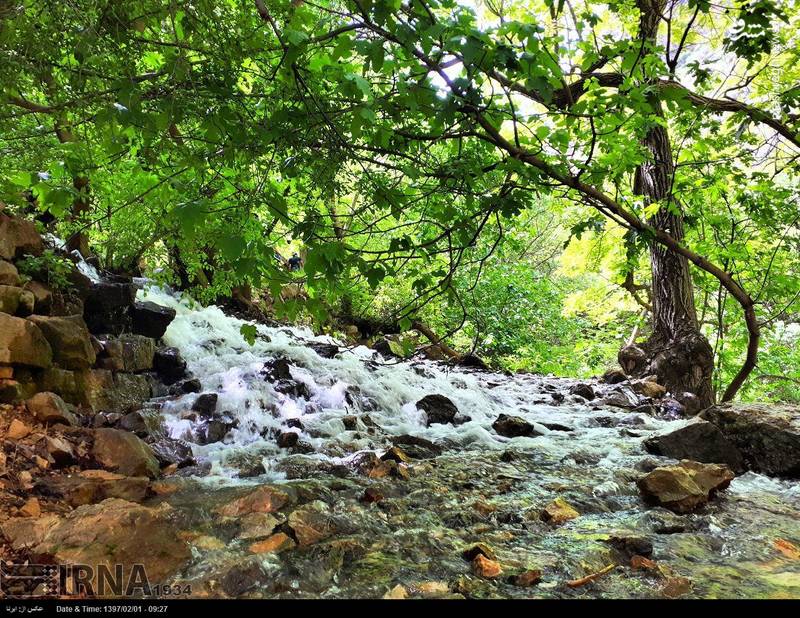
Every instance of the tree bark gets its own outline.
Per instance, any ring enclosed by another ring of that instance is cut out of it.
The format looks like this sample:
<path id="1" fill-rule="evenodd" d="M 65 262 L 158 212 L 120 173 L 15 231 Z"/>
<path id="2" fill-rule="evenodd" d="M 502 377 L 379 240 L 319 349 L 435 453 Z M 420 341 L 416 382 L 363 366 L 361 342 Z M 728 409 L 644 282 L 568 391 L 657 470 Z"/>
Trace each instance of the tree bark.
<path id="1" fill-rule="evenodd" d="M 712 382 L 713 365 L 713 349 L 700 331 L 694 304 L 694 292 L 687 258 L 654 241 L 649 244 L 652 279 L 652 334 L 643 347 L 644 355 L 627 347 L 620 352 L 620 362 L 625 370 L 636 375 L 656 375 L 659 381 L 674 394 L 688 392 L 697 396 L 701 407 L 711 406 L 715 400 Z M 684 222 L 680 206 L 670 198 L 675 167 L 668 131 L 662 123 L 650 128 L 643 141 L 651 156 L 636 169 L 633 189 L 635 194 L 643 196 L 646 204 L 660 204 L 659 210 L 647 221 L 651 226 L 668 234 L 680 244 L 684 239 Z M 655 42 L 661 15 L 664 11 L 665 0 L 638 0 L 640 11 L 639 35 L 644 55 L 648 53 L 648 46 Z M 656 93 L 647 100 L 656 116 L 663 118 L 661 103 Z"/>

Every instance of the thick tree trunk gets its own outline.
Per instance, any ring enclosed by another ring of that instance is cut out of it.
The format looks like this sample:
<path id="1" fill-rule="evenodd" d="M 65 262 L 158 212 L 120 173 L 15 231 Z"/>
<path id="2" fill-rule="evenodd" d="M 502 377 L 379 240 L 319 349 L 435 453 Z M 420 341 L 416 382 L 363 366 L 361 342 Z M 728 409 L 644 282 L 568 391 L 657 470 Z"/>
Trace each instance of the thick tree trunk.
<path id="1" fill-rule="evenodd" d="M 620 362 L 626 371 L 635 375 L 652 374 L 674 394 L 691 393 L 698 398 L 692 404 L 702 407 L 713 405 L 715 398 L 712 384 L 713 362 L 713 349 L 700 331 L 695 309 L 693 289 L 687 258 L 653 241 L 650 246 L 650 255 L 652 279 L 652 335 L 640 350 L 628 346 L 620 352 Z M 647 204 L 660 203 L 659 209 L 649 222 L 653 227 L 667 233 L 679 243 L 684 239 L 683 217 L 679 205 L 671 201 L 671 190 L 674 171 L 674 162 L 667 129 L 661 125 L 654 125 L 647 134 L 643 142 L 652 155 L 636 171 L 633 192 L 643 196 Z M 638 0 L 641 12 L 640 35 L 643 46 L 655 39 L 665 0 Z M 654 94 L 648 101 L 657 115 L 662 116 L 661 102 Z"/>

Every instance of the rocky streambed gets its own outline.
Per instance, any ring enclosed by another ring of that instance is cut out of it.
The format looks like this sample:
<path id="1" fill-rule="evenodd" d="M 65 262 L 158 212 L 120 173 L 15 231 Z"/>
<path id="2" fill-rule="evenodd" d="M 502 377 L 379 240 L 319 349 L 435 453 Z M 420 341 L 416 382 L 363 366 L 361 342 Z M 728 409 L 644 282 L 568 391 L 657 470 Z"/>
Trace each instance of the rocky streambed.
<path id="1" fill-rule="evenodd" d="M 285 598 L 348 598 L 797 597 L 800 593 L 800 416 L 793 406 L 720 406 L 695 415 L 691 398 L 669 392 L 651 380 L 631 381 L 618 371 L 588 382 L 529 375 L 512 376 L 419 359 L 401 361 L 301 329 L 259 326 L 252 346 L 240 333 L 241 321 L 151 285 L 131 296 L 131 282 L 118 282 L 123 294 L 102 293 L 83 315 L 88 331 L 69 344 L 91 358 L 77 368 L 67 368 L 68 356 L 30 370 L 17 358 L 6 385 L 22 397 L 0 408 L 0 527 L 5 562 L 145 565 L 152 596 Z M 69 329 L 47 331 L 46 321 L 25 319 L 49 340 L 71 342 Z M 83 387 L 50 392 L 64 381 L 40 382 L 53 374 L 85 377 Z M 142 383 L 144 396 L 119 387 L 126 382 Z M 68 577 L 63 594 L 84 593 Z M 108 283 L 95 281 L 89 288 L 96 291 Z"/>
<path id="2" fill-rule="evenodd" d="M 151 401 L 162 432 L 191 444 L 195 462 L 152 484 L 155 494 L 143 503 L 164 512 L 173 541 L 171 582 L 195 596 L 299 597 L 502 597 L 796 597 L 800 592 L 800 490 L 796 483 L 798 454 L 796 408 L 719 408 L 693 419 L 682 418 L 678 404 L 655 385 L 577 381 L 535 376 L 511 376 L 423 361 L 388 360 L 365 348 L 349 349 L 303 330 L 259 327 L 259 338 L 252 347 L 241 339 L 238 322 L 215 308 L 197 307 L 154 288 L 140 295 L 177 311 L 163 341 L 178 348 L 193 375 L 192 392 Z M 682 458 L 706 463 L 677 464 Z"/>

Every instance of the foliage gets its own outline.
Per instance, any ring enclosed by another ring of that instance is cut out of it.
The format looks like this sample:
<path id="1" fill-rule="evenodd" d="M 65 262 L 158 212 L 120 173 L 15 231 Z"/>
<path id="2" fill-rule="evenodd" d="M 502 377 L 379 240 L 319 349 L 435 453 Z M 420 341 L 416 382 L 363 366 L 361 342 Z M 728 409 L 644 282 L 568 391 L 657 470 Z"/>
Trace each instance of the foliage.
<path id="1" fill-rule="evenodd" d="M 652 230 L 626 221 L 620 212 L 646 224 L 661 208 L 682 213 L 686 247 L 720 268 L 752 296 L 765 334 L 759 374 L 797 377 L 784 327 L 798 322 L 797 164 L 800 60 L 800 13 L 771 0 L 738 0 L 729 8 L 700 0 L 566 3 L 537 0 L 469 4 L 450 0 L 325 0 L 316 4 L 283 0 L 198 0 L 187 4 L 161 0 L 76 0 L 70 4 L 25 0 L 0 15 L 0 200 L 55 217 L 62 237 L 86 231 L 107 267 L 147 274 L 211 302 L 245 286 L 273 299 L 275 312 L 289 318 L 307 317 L 321 325 L 344 298 L 361 314 L 406 328 L 421 318 L 461 349 L 474 349 L 507 368 L 564 373 L 596 373 L 638 324 L 648 332 L 640 307 L 621 286 L 632 280 L 646 303 Z M 746 339 L 738 304 L 708 271 L 693 269 L 697 314 L 716 351 L 718 388 L 729 381 L 744 358 Z M 648 153 L 641 140 L 657 125 L 669 127 L 677 166 L 668 203 L 647 204 L 632 188 Z M 641 13 L 649 5 L 660 7 L 661 28 L 654 42 L 638 39 Z M 755 377 L 744 396 L 790 396 L 789 390 Z M 275 255 L 304 251 L 304 271 L 297 277 Z M 302 284 L 306 296 L 281 302 L 281 289 L 288 284 Z M 609 199 L 604 206 L 584 186 Z"/>
<path id="2" fill-rule="evenodd" d="M 30 279 L 34 279 L 44 282 L 53 289 L 64 292 L 70 290 L 73 286 L 70 277 L 75 268 L 71 261 L 65 257 L 56 253 L 52 249 L 47 249 L 39 256 L 26 255 L 15 263 L 20 274 Z"/>

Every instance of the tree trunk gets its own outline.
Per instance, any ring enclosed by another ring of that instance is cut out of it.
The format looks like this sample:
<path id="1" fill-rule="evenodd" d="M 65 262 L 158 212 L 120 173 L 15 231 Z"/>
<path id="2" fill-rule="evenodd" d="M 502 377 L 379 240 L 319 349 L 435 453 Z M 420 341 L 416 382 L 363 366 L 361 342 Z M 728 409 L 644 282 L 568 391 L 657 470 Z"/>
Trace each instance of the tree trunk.
<path id="1" fill-rule="evenodd" d="M 713 363 L 713 349 L 700 331 L 695 309 L 693 287 L 687 258 L 653 241 L 650 245 L 650 255 L 652 279 L 652 335 L 640 350 L 627 345 L 620 353 L 620 362 L 626 371 L 635 375 L 656 375 L 660 383 L 674 394 L 691 393 L 698 398 L 693 404 L 702 408 L 712 405 L 715 399 L 712 383 Z M 684 221 L 679 205 L 670 199 L 674 170 L 674 161 L 667 129 L 660 124 L 652 127 L 645 136 L 644 144 L 653 156 L 636 169 L 633 189 L 635 194 L 643 196 L 647 204 L 660 203 L 660 208 L 649 221 L 652 226 L 667 233 L 680 243 L 684 238 Z M 644 45 L 655 40 L 665 0 L 638 0 L 641 13 L 639 37 Z M 648 101 L 657 116 L 663 116 L 661 103 L 656 95 L 651 95 Z"/>

